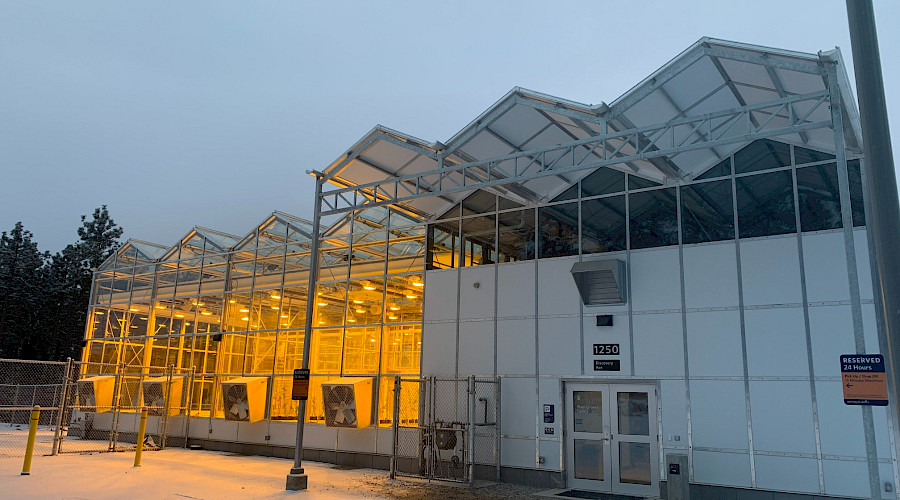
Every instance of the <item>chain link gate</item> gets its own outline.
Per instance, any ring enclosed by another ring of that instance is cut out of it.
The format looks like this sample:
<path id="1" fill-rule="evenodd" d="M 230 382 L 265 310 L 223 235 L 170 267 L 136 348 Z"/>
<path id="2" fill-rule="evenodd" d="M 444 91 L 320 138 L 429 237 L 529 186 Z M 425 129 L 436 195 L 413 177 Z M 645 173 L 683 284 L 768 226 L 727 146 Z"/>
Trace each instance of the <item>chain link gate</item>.
<path id="1" fill-rule="evenodd" d="M 54 453 L 63 395 L 67 370 L 67 363 L 10 359 L 0 359 L 0 456 L 24 456 L 32 409 L 35 405 L 41 407 L 34 449 L 35 455 L 49 455 Z"/>
<path id="2" fill-rule="evenodd" d="M 396 376 L 394 386 L 393 441 L 391 461 L 391 478 L 404 476 L 467 483 L 474 486 L 476 480 L 499 481 L 499 380 L 472 377 L 462 378 L 441 378 L 437 377 L 405 378 Z"/>

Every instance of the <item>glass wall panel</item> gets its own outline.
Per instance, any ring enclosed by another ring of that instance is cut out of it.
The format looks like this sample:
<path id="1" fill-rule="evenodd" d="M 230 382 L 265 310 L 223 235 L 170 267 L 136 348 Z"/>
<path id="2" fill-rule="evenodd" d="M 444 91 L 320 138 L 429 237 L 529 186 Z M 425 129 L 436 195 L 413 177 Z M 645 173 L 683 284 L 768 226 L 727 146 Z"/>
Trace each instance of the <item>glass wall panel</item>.
<path id="1" fill-rule="evenodd" d="M 127 330 L 127 305 L 118 304 L 110 307 L 108 311 L 109 315 L 107 322 L 107 331 L 105 337 L 121 337 L 125 335 L 125 330 Z"/>
<path id="2" fill-rule="evenodd" d="M 418 423 L 419 393 L 419 388 L 416 384 L 406 383 L 401 386 L 400 402 L 401 401 L 399 418 L 400 418 L 399 426 L 404 427 L 416 427 Z M 378 427 L 391 427 L 393 420 L 394 382 L 394 376 L 385 376 L 380 378 L 379 398 L 378 407 Z"/>
<path id="3" fill-rule="evenodd" d="M 496 210 L 496 196 L 492 193 L 481 190 L 477 190 L 462 201 L 462 216 L 475 215 L 493 212 Z"/>
<path id="4" fill-rule="evenodd" d="M 473 266 L 496 263 L 496 248 L 495 227 L 496 215 L 483 216 L 471 217 L 462 219 L 462 249 L 463 253 L 461 261 L 463 266 Z"/>
<path id="5" fill-rule="evenodd" d="M 836 164 L 826 164 L 802 168 L 796 170 L 799 208 L 800 208 L 801 231 L 814 231 L 838 228 L 842 227 L 840 196 Z"/>
<path id="6" fill-rule="evenodd" d="M 314 324 L 320 326 L 338 326 L 343 325 L 345 314 L 347 290 L 347 282 L 333 282 L 318 285 L 317 290 Z M 366 287 L 370 287 L 374 290 L 374 284 L 367 284 Z"/>
<path id="7" fill-rule="evenodd" d="M 230 265 L 229 288 L 232 290 L 240 290 L 248 289 L 252 288 L 254 268 L 254 257 L 252 253 L 243 252 L 234 254 Z"/>
<path id="8" fill-rule="evenodd" d="M 552 202 L 557 202 L 578 199 L 579 188 L 578 183 L 576 183 L 558 195 L 551 199 Z"/>
<path id="9" fill-rule="evenodd" d="M 400 322 L 421 321 L 424 290 L 424 283 L 421 275 L 406 275 L 388 277 L 387 283 L 385 313 L 385 322 Z"/>
<path id="10" fill-rule="evenodd" d="M 111 297 L 111 302 L 116 303 L 128 302 L 130 300 L 132 283 L 133 269 L 129 268 L 124 269 L 119 269 L 115 271 L 111 285 L 112 292 Z"/>
<path id="11" fill-rule="evenodd" d="M 865 214 L 863 194 L 863 185 L 861 175 L 861 164 L 860 160 L 852 160 L 847 162 L 848 166 L 848 171 L 853 223 L 854 227 L 865 226 Z"/>
<path id="12" fill-rule="evenodd" d="M 681 190 L 683 243 L 687 244 L 734 239 L 734 212 L 731 179 L 684 186 Z"/>
<path id="13" fill-rule="evenodd" d="M 349 282 L 349 286 L 346 316 L 346 321 L 348 325 L 357 324 L 357 325 L 381 323 L 382 319 L 383 287 L 383 281 L 379 280 L 354 280 Z"/>
<path id="14" fill-rule="evenodd" d="M 539 225 L 540 229 L 539 248 L 540 258 L 567 256 L 578 254 L 578 202 L 543 207 L 539 208 Z"/>
<path id="15" fill-rule="evenodd" d="M 187 259 L 183 260 L 179 263 L 176 289 L 176 296 L 187 296 L 199 294 L 200 277 L 201 273 L 200 260 L 198 257 L 193 259 Z"/>
<path id="16" fill-rule="evenodd" d="M 796 231 L 792 181 L 791 171 L 781 171 L 765 174 L 736 178 L 736 192 L 738 208 L 739 228 L 740 237 L 746 238 L 790 233 Z"/>
<path id="17" fill-rule="evenodd" d="M 285 288 L 282 292 L 282 298 L 279 324 L 281 329 L 295 328 L 304 328 L 305 326 L 307 291 L 306 287 L 294 287 L 292 288 Z"/>
<path id="18" fill-rule="evenodd" d="M 160 300 L 155 302 L 154 303 L 154 328 L 152 334 L 155 335 L 166 335 L 170 334 L 173 302 L 172 300 Z"/>
<path id="19" fill-rule="evenodd" d="M 350 328 L 345 329 L 343 348 L 343 365 L 342 374 L 377 374 L 379 365 L 381 327 L 377 326 L 366 326 L 368 327 Z"/>
<path id="20" fill-rule="evenodd" d="M 319 277 L 323 280 L 346 278 L 348 274 L 348 264 L 350 260 L 349 246 L 350 242 L 350 237 L 333 237 L 321 242 L 319 260 Z"/>
<path id="21" fill-rule="evenodd" d="M 281 289 L 269 289 L 271 290 L 257 291 L 253 292 L 252 299 L 249 329 L 253 331 L 262 330 L 273 330 L 278 327 L 280 319 L 280 311 Z"/>
<path id="22" fill-rule="evenodd" d="M 734 164 L 735 172 L 739 174 L 775 168 L 787 166 L 791 165 L 790 145 L 765 139 L 761 139 L 753 142 L 734 154 Z"/>
<path id="23" fill-rule="evenodd" d="M 353 236 L 354 243 L 353 247 L 350 272 L 351 276 L 355 277 L 384 274 L 386 244 L 385 239 L 386 234 L 383 230 L 377 233 L 369 233 Z"/>
<path id="24" fill-rule="evenodd" d="M 610 194 L 624 191 L 625 185 L 625 173 L 609 168 L 600 168 L 595 171 L 581 180 L 581 189 L 582 197 L 588 197 L 597 195 Z"/>
<path id="25" fill-rule="evenodd" d="M 640 177 L 633 175 L 628 175 L 628 190 L 634 190 L 654 187 L 662 185 L 658 182 Z"/>
<path id="26" fill-rule="evenodd" d="M 329 377 L 319 376 L 314 375 L 310 377 L 309 396 L 306 407 L 306 421 L 313 423 L 323 423 L 324 425 L 325 420 L 321 386 Z"/>
<path id="27" fill-rule="evenodd" d="M 94 298 L 93 296 L 94 303 L 101 304 L 109 303 L 111 298 L 113 277 L 113 272 L 103 272 L 95 274 Z"/>
<path id="28" fill-rule="evenodd" d="M 155 294 L 156 298 L 165 298 L 174 296 L 175 289 L 175 285 L 177 278 L 177 272 L 167 264 L 160 265 L 160 270 L 157 274 L 157 286 Z"/>
<path id="29" fill-rule="evenodd" d="M 246 354 L 244 362 L 244 374 L 249 375 L 267 375 L 273 373 L 276 350 L 276 336 L 275 332 L 250 333 L 247 338 L 247 345 Z"/>
<path id="30" fill-rule="evenodd" d="M 238 331 L 244 331 L 248 329 L 250 308 L 250 292 L 234 292 L 225 294 L 226 301 L 223 331 L 227 331 L 231 332 Z"/>
<path id="31" fill-rule="evenodd" d="M 220 343 L 219 367 L 217 369 L 217 373 L 221 374 L 238 375 L 242 375 L 244 360 L 244 355 L 246 346 L 247 334 L 235 333 L 230 334 L 224 334 Z"/>
<path id="32" fill-rule="evenodd" d="M 390 207 L 390 214 L 389 227 L 394 228 L 403 227 L 413 225 L 422 224 L 424 221 L 422 217 L 408 212 L 400 208 Z"/>
<path id="33" fill-rule="evenodd" d="M 270 413 L 271 420 L 289 421 L 291 420 L 296 421 L 298 414 L 298 405 L 299 401 L 292 400 L 292 376 L 275 376 L 273 379 Z M 309 404 L 307 404 L 307 415 L 309 412 Z"/>
<path id="34" fill-rule="evenodd" d="M 629 198 L 630 224 L 630 238 L 631 248 L 635 249 L 674 245 L 678 243 L 678 229 L 675 188 L 667 188 L 630 194 Z"/>
<path id="35" fill-rule="evenodd" d="M 109 315 L 107 309 L 102 307 L 93 307 L 88 322 L 88 326 L 86 338 L 95 338 L 100 339 L 104 338 L 106 331 L 106 322 Z"/>
<path id="36" fill-rule="evenodd" d="M 313 373 L 324 375 L 335 375 L 340 374 L 341 362 L 341 349 L 343 333 L 343 328 L 325 328 L 323 329 L 314 329 L 311 347 L 310 362 L 309 367 Z"/>
<path id="37" fill-rule="evenodd" d="M 150 307 L 148 302 L 134 302 L 129 305 L 128 324 L 128 328 L 126 332 L 126 336 L 144 336 L 148 334 L 148 324 Z"/>
<path id="38" fill-rule="evenodd" d="M 149 301 L 151 297 L 153 288 L 153 274 L 142 273 L 134 276 L 132 284 L 131 301 Z"/>
<path id="39" fill-rule="evenodd" d="M 458 220 L 453 220 L 448 223 L 444 223 L 428 226 L 429 235 L 428 242 L 428 269 L 439 269 L 454 268 L 458 266 L 459 246 L 460 246 L 459 237 Z"/>
<path id="40" fill-rule="evenodd" d="M 291 330 L 278 332 L 278 343 L 276 351 L 274 371 L 277 374 L 292 374 L 294 369 L 298 369 L 302 367 L 304 335 L 302 330 Z"/>
<path id="41" fill-rule="evenodd" d="M 582 252 L 586 254 L 626 250 L 626 222 L 625 195 L 586 200 L 582 201 Z"/>
<path id="42" fill-rule="evenodd" d="M 422 271 L 425 267 L 426 245 L 426 226 L 417 226 L 405 228 L 402 232 L 392 231 L 389 238 L 388 259 L 388 273 L 396 273 L 416 271 Z"/>
<path id="43" fill-rule="evenodd" d="M 284 256 L 281 255 L 273 257 L 258 257 L 255 263 L 255 275 L 254 288 L 265 287 L 281 284 L 281 280 L 284 263 Z"/>
<path id="44" fill-rule="evenodd" d="M 701 175 L 697 177 L 698 180 L 703 179 L 709 179 L 718 177 L 729 176 L 731 175 L 731 158 L 727 158 L 711 168 Z"/>
<path id="45" fill-rule="evenodd" d="M 797 165 L 808 163 L 831 160 L 835 159 L 834 155 L 797 146 L 794 146 L 794 160 Z"/>
<path id="46" fill-rule="evenodd" d="M 304 253 L 295 253 L 286 255 L 285 265 L 286 269 L 284 279 L 284 284 L 304 284 L 308 283 L 308 271 L 310 263 L 310 257 L 308 251 Z"/>
<path id="47" fill-rule="evenodd" d="M 535 209 L 526 209 L 500 213 L 498 217 L 499 231 L 499 262 L 505 262 L 531 260 L 535 258 L 536 239 L 535 230 Z"/>
<path id="48" fill-rule="evenodd" d="M 420 368 L 421 338 L 421 324 L 404 324 L 402 325 L 389 325 L 385 327 L 384 333 L 382 359 L 381 374 L 389 374 L 418 375 Z"/>
<path id="49" fill-rule="evenodd" d="M 223 305 L 223 300 L 221 294 L 199 296 L 197 305 L 196 326 L 195 331 L 198 333 L 208 333 L 219 332 L 221 329 L 221 320 Z"/>

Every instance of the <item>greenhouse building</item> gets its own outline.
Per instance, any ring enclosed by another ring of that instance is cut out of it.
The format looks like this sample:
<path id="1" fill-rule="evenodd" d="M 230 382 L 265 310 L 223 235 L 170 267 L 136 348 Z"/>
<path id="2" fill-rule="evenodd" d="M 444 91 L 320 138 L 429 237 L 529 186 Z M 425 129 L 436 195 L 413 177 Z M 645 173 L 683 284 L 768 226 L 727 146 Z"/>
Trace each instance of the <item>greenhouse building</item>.
<path id="1" fill-rule="evenodd" d="M 865 163 L 856 103 L 839 50 L 809 54 L 703 38 L 610 104 L 584 105 L 516 87 L 446 142 L 427 142 L 379 125 L 331 164 L 316 170 L 315 213 L 310 221 L 276 211 L 243 237 L 196 226 L 171 248 L 132 239 L 96 271 L 81 374 L 84 380 L 112 379 L 118 429 L 130 429 L 149 397 L 144 385 L 168 373 L 167 414 L 182 424 L 192 445 L 235 452 L 293 456 L 299 404 L 292 396 L 294 370 L 303 367 L 304 342 L 309 342 L 310 389 L 305 413 L 304 458 L 392 470 L 392 474 L 473 482 L 486 479 L 531 484 L 581 498 L 588 492 L 677 499 L 683 490 L 706 498 L 893 498 L 898 481 L 893 406 L 848 405 L 842 388 L 840 355 L 881 353 L 864 202 Z"/>

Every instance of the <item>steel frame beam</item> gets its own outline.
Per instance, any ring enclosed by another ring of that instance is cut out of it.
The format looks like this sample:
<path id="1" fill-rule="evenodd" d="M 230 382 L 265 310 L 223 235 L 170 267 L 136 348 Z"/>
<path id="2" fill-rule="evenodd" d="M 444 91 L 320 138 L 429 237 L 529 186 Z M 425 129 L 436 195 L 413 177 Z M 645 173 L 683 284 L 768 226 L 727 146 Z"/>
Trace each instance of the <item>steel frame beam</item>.
<path id="1" fill-rule="evenodd" d="M 465 163 L 354 186 L 341 187 L 321 194 L 322 216 L 344 213 L 356 209 L 407 202 L 415 199 L 521 182 L 537 178 L 626 163 L 630 161 L 664 157 L 689 150 L 704 149 L 767 137 L 772 137 L 833 126 L 831 120 L 808 122 L 810 115 L 831 100 L 827 90 L 813 93 L 786 97 L 768 102 L 734 108 L 728 110 L 600 135 L 556 145 L 513 153 L 480 161 Z M 811 103 L 809 111 L 799 117 L 795 112 L 793 104 L 801 102 Z M 786 127 L 767 128 L 776 116 L 790 121 Z M 749 132 L 741 134 L 728 135 L 737 124 L 742 124 Z M 622 155 L 622 147 L 629 144 L 635 148 L 634 153 Z M 561 158 L 568 158 L 567 164 L 560 164 Z M 756 123 L 761 114 L 768 116 Z"/>

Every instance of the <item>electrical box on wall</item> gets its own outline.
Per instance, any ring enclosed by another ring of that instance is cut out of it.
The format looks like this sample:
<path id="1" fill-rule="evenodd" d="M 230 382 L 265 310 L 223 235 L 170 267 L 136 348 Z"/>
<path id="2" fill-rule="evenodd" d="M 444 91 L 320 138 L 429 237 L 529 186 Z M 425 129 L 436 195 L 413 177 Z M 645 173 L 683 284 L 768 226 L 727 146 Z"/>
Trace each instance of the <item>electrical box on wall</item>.
<path id="1" fill-rule="evenodd" d="M 596 315 L 596 326 L 613 326 L 613 315 Z"/>

